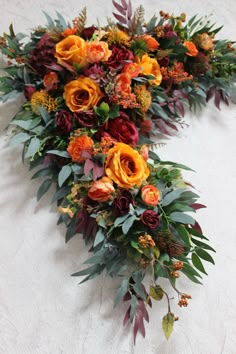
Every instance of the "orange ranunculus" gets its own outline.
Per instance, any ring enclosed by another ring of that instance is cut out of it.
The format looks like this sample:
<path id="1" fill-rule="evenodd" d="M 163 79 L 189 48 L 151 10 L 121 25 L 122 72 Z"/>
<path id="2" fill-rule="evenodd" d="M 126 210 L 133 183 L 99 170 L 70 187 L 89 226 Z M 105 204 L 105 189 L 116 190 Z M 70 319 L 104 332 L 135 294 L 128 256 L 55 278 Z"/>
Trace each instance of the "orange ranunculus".
<path id="1" fill-rule="evenodd" d="M 198 52 L 198 50 L 195 45 L 192 41 L 186 41 L 188 40 L 184 41 L 183 46 L 186 47 L 187 51 L 188 50 L 185 54 L 189 56 L 193 57 L 197 56 Z"/>
<path id="2" fill-rule="evenodd" d="M 213 40 L 211 36 L 207 33 L 202 33 L 202 34 L 197 36 L 197 41 L 199 45 L 199 47 L 206 51 L 211 50 L 214 46 Z"/>
<path id="3" fill-rule="evenodd" d="M 62 35 L 65 37 L 67 37 L 71 35 L 75 35 L 77 31 L 77 29 L 75 28 L 68 28 L 66 29 L 62 32 Z"/>
<path id="4" fill-rule="evenodd" d="M 136 63 L 140 66 L 141 72 L 142 74 L 147 75 L 152 75 L 156 78 L 153 80 L 149 80 L 150 84 L 155 85 L 160 85 L 160 84 L 162 80 L 162 75 L 160 69 L 160 67 L 156 59 L 150 57 L 146 54 L 144 54 L 140 60 L 140 57 L 136 57 Z"/>
<path id="5" fill-rule="evenodd" d="M 45 74 L 43 80 L 44 87 L 45 87 L 47 91 L 54 90 L 56 90 L 58 86 L 58 75 L 54 72 L 48 72 L 50 73 Z"/>
<path id="6" fill-rule="evenodd" d="M 101 61 L 104 62 L 108 60 L 112 53 L 111 49 L 110 51 L 106 42 L 102 41 L 90 41 L 92 42 L 87 42 L 85 46 L 85 54 L 86 58 L 89 63 L 97 63 Z"/>
<path id="7" fill-rule="evenodd" d="M 83 152 L 84 153 L 92 154 L 94 144 L 92 139 L 88 136 L 87 135 L 83 135 L 81 136 L 72 138 L 67 149 L 67 151 L 71 157 L 73 162 L 75 162 L 80 163 L 85 161 L 86 159 L 87 158 L 83 156 Z"/>
<path id="8" fill-rule="evenodd" d="M 97 83 L 88 77 L 79 76 L 77 80 L 73 80 L 66 84 L 64 88 L 64 92 L 63 97 L 68 108 L 73 112 L 87 111 L 95 106 L 99 101 L 103 95 Z"/>
<path id="9" fill-rule="evenodd" d="M 107 158 L 105 168 L 105 172 L 108 177 L 112 180 L 119 186 L 123 188 L 127 189 L 131 188 L 135 186 L 141 186 L 142 182 L 146 180 L 150 173 L 146 162 L 142 156 L 135 150 L 128 145 L 123 143 L 118 143 L 107 152 Z"/>
<path id="10" fill-rule="evenodd" d="M 141 193 L 142 200 L 148 205 L 152 206 L 156 206 L 157 205 L 159 201 L 160 193 L 158 188 L 152 185 L 148 184 L 149 185 L 146 185 L 142 188 Z"/>
<path id="11" fill-rule="evenodd" d="M 85 40 L 80 37 L 76 35 L 70 35 L 55 45 L 55 56 L 57 59 L 59 63 L 67 62 L 67 63 L 71 64 L 76 63 L 82 66 L 86 66 L 87 62 L 85 55 Z"/>
<path id="12" fill-rule="evenodd" d="M 131 78 L 133 78 L 137 77 L 140 73 L 141 70 L 139 65 L 135 63 L 127 63 L 123 68 L 123 73 L 129 74 Z"/>
<path id="13" fill-rule="evenodd" d="M 88 192 L 88 195 L 90 199 L 100 202 L 104 202 L 108 201 L 111 197 L 111 193 L 115 191 L 112 180 L 107 177 L 102 177 L 102 178 L 92 183 L 92 184 Z"/>
<path id="14" fill-rule="evenodd" d="M 156 39 L 149 35 L 146 34 L 142 36 L 142 38 L 146 43 L 148 47 L 148 50 L 152 52 L 153 51 L 154 51 L 159 47 L 159 43 L 156 40 Z"/>
<path id="15" fill-rule="evenodd" d="M 123 93 L 130 94 L 131 92 L 131 76 L 127 73 L 122 73 L 118 75 L 117 74 L 116 83 L 117 81 L 116 91 L 122 92 Z"/>

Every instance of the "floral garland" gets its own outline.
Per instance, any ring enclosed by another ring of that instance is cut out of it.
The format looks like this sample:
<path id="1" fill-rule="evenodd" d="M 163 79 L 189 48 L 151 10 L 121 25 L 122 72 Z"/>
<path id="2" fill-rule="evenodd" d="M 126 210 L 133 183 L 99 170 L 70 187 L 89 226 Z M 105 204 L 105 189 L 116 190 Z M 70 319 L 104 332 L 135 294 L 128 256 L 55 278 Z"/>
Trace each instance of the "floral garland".
<path id="1" fill-rule="evenodd" d="M 149 321 L 147 308 L 152 306 L 152 300 L 167 299 L 168 309 L 161 323 L 167 340 L 171 334 L 176 318 L 171 309 L 171 298 L 159 282 L 160 278 L 166 278 L 177 294 L 179 307 L 186 307 L 191 296 L 177 289 L 176 280 L 183 274 L 196 283 L 201 283 L 202 273 L 207 274 L 202 261 L 215 262 L 208 251 L 213 251 L 196 220 L 189 213 L 205 206 L 197 202 L 198 196 L 183 178 L 181 170 L 192 170 L 184 165 L 168 161 L 162 161 L 150 147 L 155 146 L 151 138 L 174 134 L 182 125 L 186 106 L 194 110 L 205 105 L 210 98 L 214 98 L 215 105 L 219 108 L 221 102 L 235 101 L 235 86 L 236 59 L 234 43 L 224 40 L 216 40 L 215 35 L 219 30 L 206 19 L 195 16 L 186 23 L 186 14 L 176 16 L 160 11 L 160 17 L 153 16 L 148 22 L 144 22 L 144 10 L 141 5 L 133 12 L 130 1 L 123 0 L 119 3 L 113 0 L 115 10 L 114 17 L 118 22 L 108 21 L 107 25 L 86 27 L 86 8 L 69 25 L 58 12 L 55 21 L 45 12 L 48 24 L 34 29 L 26 42 L 24 34 L 15 34 L 11 25 L 9 35 L 5 34 L 0 38 L 0 48 L 9 63 L 3 70 L 8 74 L 0 79 L 1 101 L 7 101 L 23 91 L 26 100 L 10 123 L 14 128 L 11 144 L 23 143 L 23 159 L 29 159 L 30 169 L 38 168 L 32 178 L 43 177 L 44 181 L 39 187 L 37 195 L 38 201 L 53 185 L 57 188 L 53 198 L 61 214 L 58 222 L 66 225 L 66 242 L 80 232 L 86 242 L 91 244 L 90 250 L 93 254 L 86 262 L 90 266 L 72 275 L 85 277 L 82 282 L 96 277 L 104 271 L 120 280 L 120 285 L 114 302 L 115 306 L 122 301 L 128 304 L 124 319 L 124 325 L 129 322 L 133 323 L 134 341 L 138 332 L 145 336 L 144 321 Z"/>

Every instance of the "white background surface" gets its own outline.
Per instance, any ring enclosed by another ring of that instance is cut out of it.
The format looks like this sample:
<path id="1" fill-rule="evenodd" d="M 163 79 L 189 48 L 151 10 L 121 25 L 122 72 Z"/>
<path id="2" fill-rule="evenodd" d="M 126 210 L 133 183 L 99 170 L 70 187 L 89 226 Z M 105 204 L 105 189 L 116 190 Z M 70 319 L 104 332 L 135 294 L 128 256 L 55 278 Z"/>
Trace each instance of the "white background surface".
<path id="1" fill-rule="evenodd" d="M 0 354 L 129 354 L 236 354 L 236 303 L 235 299 L 236 253 L 236 195 L 235 191 L 236 177 L 236 106 L 224 107 L 219 111 L 211 104 L 198 116 L 186 114 L 186 121 L 190 126 L 182 131 L 180 138 L 174 138 L 164 147 L 159 149 L 159 155 L 164 159 L 172 160 L 190 165 L 197 173 L 186 173 L 186 178 L 194 184 L 201 196 L 201 202 L 207 204 L 208 208 L 198 212 L 198 218 L 216 250 L 216 266 L 207 265 L 209 276 L 204 279 L 204 286 L 196 286 L 184 279 L 179 280 L 184 292 L 192 293 L 193 299 L 187 309 L 173 308 L 180 319 L 169 342 L 165 340 L 160 327 L 161 317 L 166 311 L 166 303 L 156 303 L 150 315 L 150 324 L 146 326 L 147 331 L 146 340 L 138 336 L 136 347 L 133 346 L 132 332 L 130 328 L 123 328 L 122 321 L 125 309 L 121 307 L 113 308 L 113 300 L 116 289 L 116 282 L 105 277 L 77 286 L 78 279 L 72 278 L 70 274 L 83 268 L 82 262 L 88 257 L 87 249 L 80 237 L 75 237 L 68 245 L 64 244 L 64 228 L 56 226 L 57 216 L 55 207 L 50 205 L 51 195 L 46 196 L 38 204 L 35 197 L 39 184 L 39 180 L 32 181 L 26 165 L 21 165 L 20 148 L 10 148 L 3 130 L 17 109 L 17 104 L 11 102 L 0 106 L 0 301 Z M 0 33 L 7 30 L 10 23 L 14 23 L 16 32 L 29 33 L 30 29 L 45 22 L 42 9 L 53 16 L 56 9 L 71 21 L 86 4 L 88 8 L 89 25 L 98 17 L 105 23 L 105 17 L 111 14 L 111 1 L 73 0 L 37 0 L 1 0 L 0 25 Z M 235 0 L 199 0 L 195 2 L 188 0 L 150 1 L 144 0 L 143 4 L 146 9 L 146 18 L 162 9 L 177 14 L 185 11 L 189 18 L 197 12 L 202 15 L 212 13 L 212 19 L 226 26 L 220 33 L 221 38 L 236 39 L 235 22 L 236 13 Z M 135 6 L 140 4 L 140 0 L 133 0 Z"/>

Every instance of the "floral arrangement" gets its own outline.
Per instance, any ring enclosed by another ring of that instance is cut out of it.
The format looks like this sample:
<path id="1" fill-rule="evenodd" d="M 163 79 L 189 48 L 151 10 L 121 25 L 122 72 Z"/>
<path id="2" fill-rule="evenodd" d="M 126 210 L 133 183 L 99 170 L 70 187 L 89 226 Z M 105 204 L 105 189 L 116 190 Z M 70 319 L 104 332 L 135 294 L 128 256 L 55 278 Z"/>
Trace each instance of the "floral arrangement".
<path id="1" fill-rule="evenodd" d="M 11 24 L 9 33 L 0 37 L 0 48 L 7 61 L 6 76 L 0 78 L 1 101 L 6 101 L 23 92 L 25 101 L 10 124 L 13 133 L 12 144 L 23 143 L 23 160 L 29 159 L 30 169 L 37 168 L 32 178 L 45 178 L 36 193 L 38 201 L 53 185 L 56 189 L 52 201 L 57 203 L 60 214 L 58 223 L 64 223 L 66 227 L 66 242 L 77 234 L 82 234 L 86 243 L 90 243 L 92 256 L 85 262 L 90 266 L 72 275 L 85 277 L 82 282 L 93 278 L 105 271 L 110 276 L 119 279 L 120 283 L 114 305 L 122 301 L 128 306 L 124 318 L 124 325 L 129 322 L 133 323 L 134 341 L 138 332 L 145 336 L 144 321 L 149 321 L 147 309 L 152 306 L 152 301 L 167 300 L 167 313 L 161 321 L 166 338 L 170 336 L 177 318 L 171 310 L 172 299 L 159 283 L 160 278 L 165 278 L 176 292 L 179 306 L 186 307 L 191 296 L 177 288 L 176 279 L 183 275 L 196 283 L 201 283 L 202 273 L 207 274 L 202 261 L 214 262 L 210 252 L 214 250 L 208 243 L 198 223 L 190 214 L 205 206 L 198 203 L 198 197 L 190 183 L 184 180 L 181 170 L 192 170 L 184 165 L 168 161 L 162 161 L 153 149 L 160 136 L 172 135 L 182 126 L 186 106 L 194 110 L 205 105 L 210 98 L 214 98 L 215 105 L 219 108 L 221 100 L 227 104 L 235 99 L 234 87 L 236 67 L 235 45 L 230 41 L 214 39 L 219 30 L 206 19 L 195 16 L 187 22 L 185 14 L 176 16 L 160 11 L 160 17 L 153 16 L 148 22 L 144 22 L 144 10 L 141 5 L 133 12 L 130 1 L 123 0 L 119 3 L 113 0 L 115 22 L 108 18 L 106 26 L 86 26 L 86 8 L 69 25 L 58 12 L 56 21 L 45 13 L 48 24 L 34 29 L 27 40 L 24 34 L 15 34 Z"/>

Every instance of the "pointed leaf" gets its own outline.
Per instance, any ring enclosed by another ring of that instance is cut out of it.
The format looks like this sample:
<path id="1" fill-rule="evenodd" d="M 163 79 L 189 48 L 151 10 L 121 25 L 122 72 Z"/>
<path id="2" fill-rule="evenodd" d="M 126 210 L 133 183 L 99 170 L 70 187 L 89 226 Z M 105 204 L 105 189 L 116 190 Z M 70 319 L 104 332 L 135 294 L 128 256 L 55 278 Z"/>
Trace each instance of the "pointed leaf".
<path id="1" fill-rule="evenodd" d="M 52 180 L 50 179 L 46 179 L 41 185 L 38 190 L 37 195 L 37 200 L 38 202 L 47 191 L 48 191 L 52 184 Z"/>
<path id="2" fill-rule="evenodd" d="M 206 272 L 202 263 L 201 260 L 196 253 L 192 253 L 192 262 L 193 264 L 198 270 L 207 275 L 207 272 Z"/>
<path id="3" fill-rule="evenodd" d="M 63 166 L 63 167 L 59 173 L 58 178 L 58 184 L 60 188 L 63 184 L 71 174 L 72 173 L 72 169 L 70 165 L 67 165 Z"/>
<path id="4" fill-rule="evenodd" d="M 206 261 L 211 262 L 209 263 L 215 264 L 214 260 L 210 254 L 204 250 L 202 249 L 197 249 L 196 252 L 199 257 Z"/>
<path id="5" fill-rule="evenodd" d="M 129 280 L 127 279 L 123 279 L 123 280 L 119 289 L 117 293 L 116 297 L 114 301 L 114 307 L 116 307 L 118 303 L 122 300 L 125 294 L 127 293 L 128 289 Z"/>
<path id="6" fill-rule="evenodd" d="M 162 324 L 162 328 L 164 332 L 166 339 L 168 340 L 172 333 L 174 325 L 174 316 L 173 314 L 169 312 L 168 314 L 163 317 Z"/>
<path id="7" fill-rule="evenodd" d="M 27 141 L 32 137 L 29 134 L 25 133 L 20 133 L 15 135 L 14 135 L 10 142 L 10 144 L 11 146 L 26 142 Z"/>

